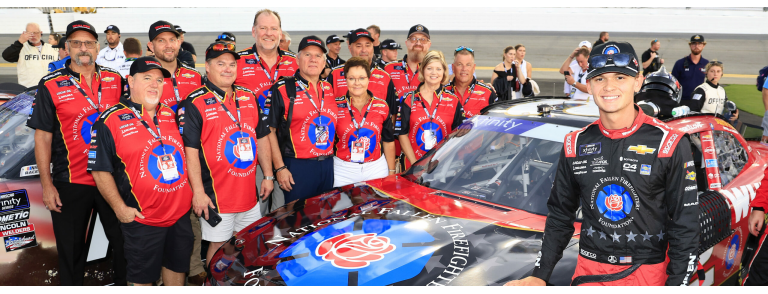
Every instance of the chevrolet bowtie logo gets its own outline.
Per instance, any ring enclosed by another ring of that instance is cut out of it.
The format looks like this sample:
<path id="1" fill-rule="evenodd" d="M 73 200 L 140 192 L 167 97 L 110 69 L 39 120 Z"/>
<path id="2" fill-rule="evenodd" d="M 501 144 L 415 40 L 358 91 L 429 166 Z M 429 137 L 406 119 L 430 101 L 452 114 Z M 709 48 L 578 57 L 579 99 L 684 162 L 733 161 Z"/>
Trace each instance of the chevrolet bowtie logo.
<path id="1" fill-rule="evenodd" d="M 652 154 L 654 153 L 656 149 L 654 148 L 649 148 L 645 145 L 633 145 L 635 146 L 631 146 L 626 150 L 628 151 L 632 151 L 638 154 L 643 155 L 648 154 Z"/>

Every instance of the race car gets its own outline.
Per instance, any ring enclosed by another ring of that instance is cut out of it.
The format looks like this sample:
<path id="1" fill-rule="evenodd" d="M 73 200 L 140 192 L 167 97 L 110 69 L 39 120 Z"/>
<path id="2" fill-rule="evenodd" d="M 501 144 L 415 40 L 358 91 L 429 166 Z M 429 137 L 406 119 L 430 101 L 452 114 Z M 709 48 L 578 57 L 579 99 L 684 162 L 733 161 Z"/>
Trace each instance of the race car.
<path id="1" fill-rule="evenodd" d="M 547 202 L 565 134 L 583 128 L 597 119 L 598 110 L 594 102 L 581 102 L 555 97 L 537 97 L 496 103 L 462 124 L 445 140 L 402 174 L 341 187 L 311 198 L 288 204 L 268 214 L 235 235 L 217 251 L 210 262 L 208 285 L 231 285 L 254 286 L 277 285 L 301 286 L 384 285 L 498 285 L 530 275 L 539 251 L 548 211 Z M 753 250 L 746 226 L 749 208 L 768 164 L 768 147 L 757 142 L 746 141 L 732 126 L 717 116 L 693 114 L 668 120 L 668 125 L 690 134 L 696 173 L 695 177 L 701 210 L 700 269 L 690 285 L 735 284 L 740 269 Z M 569 285 L 575 270 L 579 247 L 580 216 L 578 212 L 575 232 L 549 282 L 554 285 Z"/>

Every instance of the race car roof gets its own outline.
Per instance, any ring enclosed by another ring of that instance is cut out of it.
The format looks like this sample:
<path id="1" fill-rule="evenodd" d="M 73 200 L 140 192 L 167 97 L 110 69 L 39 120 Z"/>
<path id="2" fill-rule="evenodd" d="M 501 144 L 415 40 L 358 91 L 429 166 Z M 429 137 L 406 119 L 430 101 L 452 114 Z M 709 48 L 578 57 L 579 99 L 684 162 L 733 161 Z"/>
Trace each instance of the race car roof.
<path id="1" fill-rule="evenodd" d="M 561 97 L 536 97 L 498 102 L 488 106 L 481 111 L 484 115 L 495 117 L 505 117 L 529 120 L 549 124 L 554 124 L 568 126 L 578 128 L 582 128 L 597 120 L 599 116 L 599 111 L 594 101 L 579 101 Z M 553 109 L 549 115 L 542 115 L 538 112 L 537 107 L 543 104 L 550 105 Z"/>

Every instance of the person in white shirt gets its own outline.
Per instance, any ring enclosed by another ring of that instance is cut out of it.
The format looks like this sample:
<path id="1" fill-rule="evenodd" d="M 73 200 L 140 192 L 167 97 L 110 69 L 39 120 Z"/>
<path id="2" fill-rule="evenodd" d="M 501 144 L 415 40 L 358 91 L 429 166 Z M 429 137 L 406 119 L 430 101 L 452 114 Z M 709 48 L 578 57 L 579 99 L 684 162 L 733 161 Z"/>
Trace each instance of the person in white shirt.
<path id="1" fill-rule="evenodd" d="M 46 43 L 41 40 L 42 34 L 40 27 L 37 23 L 28 23 L 24 32 L 20 35 L 19 39 L 12 44 L 3 51 L 2 55 L 5 60 L 9 62 L 17 62 L 17 68 L 18 84 L 28 87 L 32 87 L 38 85 L 40 79 L 48 73 L 48 63 L 58 60 L 58 52 L 50 44 Z"/>
<path id="2" fill-rule="evenodd" d="M 130 68 L 134 60 L 135 60 L 143 55 L 141 42 L 137 38 L 128 38 L 123 42 L 124 54 L 125 56 L 124 63 L 120 65 L 117 69 L 120 74 L 126 79 L 130 71 Z"/>
<path id="3" fill-rule="evenodd" d="M 590 53 L 590 49 L 583 47 L 578 47 L 570 54 L 561 67 L 560 72 L 564 74 L 566 86 L 568 85 L 566 94 L 572 99 L 577 100 L 587 100 L 590 96 L 587 92 L 586 79 L 586 75 L 589 64 L 588 59 Z"/>
<path id="4" fill-rule="evenodd" d="M 573 56 L 573 52 L 570 57 L 566 61 L 561 67 L 560 72 L 562 75 L 566 70 L 573 74 L 573 72 L 578 72 L 580 67 L 577 62 Z M 591 42 L 585 40 L 585 41 L 580 42 L 577 48 L 585 48 L 591 51 L 592 46 Z M 564 88 L 563 92 L 567 95 L 570 95 L 571 89 L 571 85 L 564 81 Z M 565 66 L 567 62 L 568 67 L 566 69 Z"/>
<path id="5" fill-rule="evenodd" d="M 123 45 L 120 41 L 120 31 L 118 27 L 113 25 L 109 25 L 104 32 L 106 33 L 107 46 L 100 51 L 95 62 L 102 66 L 112 68 L 117 70 L 124 62 L 126 57 L 124 53 Z"/>

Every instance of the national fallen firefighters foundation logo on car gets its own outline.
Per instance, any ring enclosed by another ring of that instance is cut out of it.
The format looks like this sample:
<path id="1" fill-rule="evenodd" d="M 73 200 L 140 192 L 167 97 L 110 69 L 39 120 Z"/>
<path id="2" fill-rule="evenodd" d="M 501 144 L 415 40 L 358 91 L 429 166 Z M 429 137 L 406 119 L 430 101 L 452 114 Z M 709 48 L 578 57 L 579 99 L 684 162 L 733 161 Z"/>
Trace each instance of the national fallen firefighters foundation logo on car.
<path id="1" fill-rule="evenodd" d="M 375 233 L 371 233 L 359 235 L 355 235 L 351 233 L 346 233 L 325 240 L 316 248 L 315 253 L 317 256 L 321 256 L 323 260 L 329 261 L 336 267 L 347 269 L 357 269 L 367 267 L 371 263 L 383 259 L 385 254 L 389 253 L 395 250 L 396 246 L 390 243 L 390 238 L 383 236 L 379 236 Z"/>
<path id="2" fill-rule="evenodd" d="M 613 221 L 618 221 L 628 216 L 631 211 L 634 202 L 631 197 L 626 188 L 618 184 L 610 184 L 602 189 L 599 193 L 596 202 L 599 212 L 605 217 Z"/>

